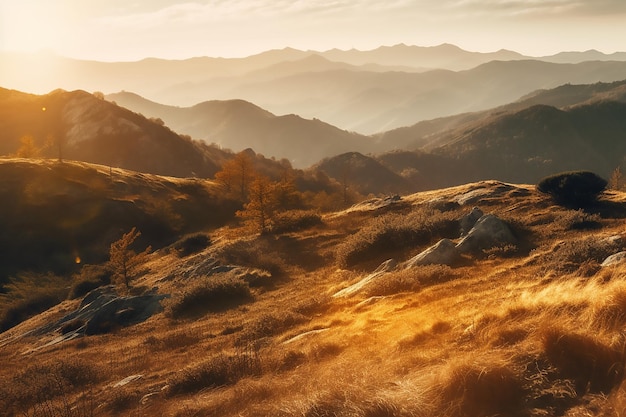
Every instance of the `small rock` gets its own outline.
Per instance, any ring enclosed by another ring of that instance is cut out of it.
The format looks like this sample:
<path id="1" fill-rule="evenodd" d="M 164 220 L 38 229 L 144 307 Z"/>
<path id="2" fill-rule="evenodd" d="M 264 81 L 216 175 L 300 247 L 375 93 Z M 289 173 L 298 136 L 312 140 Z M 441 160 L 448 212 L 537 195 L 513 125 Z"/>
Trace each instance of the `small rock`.
<path id="1" fill-rule="evenodd" d="M 120 387 L 143 378 L 143 374 L 137 374 L 135 375 L 131 375 L 121 380 L 114 384 L 113 385 L 114 388 Z"/>
<path id="2" fill-rule="evenodd" d="M 397 266 L 397 261 L 393 259 L 389 259 L 381 264 L 376 270 L 362 279 L 356 283 L 338 292 L 333 295 L 334 298 L 347 296 L 358 292 L 367 285 L 389 272 L 394 270 Z"/>

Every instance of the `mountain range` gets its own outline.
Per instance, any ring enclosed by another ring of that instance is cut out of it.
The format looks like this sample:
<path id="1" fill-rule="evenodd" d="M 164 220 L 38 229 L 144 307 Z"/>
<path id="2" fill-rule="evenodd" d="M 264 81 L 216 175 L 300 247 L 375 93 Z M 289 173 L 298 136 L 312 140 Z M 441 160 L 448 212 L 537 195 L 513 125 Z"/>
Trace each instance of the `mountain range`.
<path id="1" fill-rule="evenodd" d="M 512 182 L 535 183 L 543 176 L 563 170 L 588 169 L 607 177 L 615 168 L 624 166 L 626 127 L 626 81 L 585 85 L 564 85 L 555 89 L 536 91 L 515 102 L 483 112 L 467 113 L 423 122 L 369 137 L 343 131 L 318 120 L 307 120 L 294 115 L 278 116 L 242 100 L 206 102 L 188 109 L 161 105 L 129 93 L 110 96 L 120 101 L 115 104 L 81 91 L 70 92 L 58 91 L 40 97 L 9 90 L 0 90 L 0 153 L 16 154 L 21 136 L 32 135 L 43 156 L 57 157 L 57 150 L 45 144 L 49 135 L 67 138 L 63 152 L 66 158 L 153 173 L 184 177 L 195 176 L 210 178 L 233 153 L 220 147 L 239 148 L 250 145 L 259 153 L 256 157 L 262 171 L 271 176 L 280 171 L 279 163 L 268 158 L 287 158 L 311 172 L 321 171 L 337 182 L 363 194 L 401 193 L 456 185 L 468 180 L 498 179 Z M 168 117 L 180 126 L 194 126 L 205 131 L 220 146 L 210 145 L 176 134 L 158 118 L 148 118 L 119 106 L 121 102 L 144 112 Z"/>
<path id="2" fill-rule="evenodd" d="M 201 57 L 177 61 L 150 58 L 135 62 L 105 62 L 83 61 L 48 55 L 2 54 L 0 72 L 0 85 L 24 91 L 43 93 L 56 89 L 114 92 L 131 91 L 157 102 L 181 106 L 191 106 L 205 101 L 241 99 L 251 102 L 277 115 L 294 113 L 306 119 L 317 118 L 344 129 L 370 134 L 412 124 L 424 120 L 470 111 L 482 110 L 508 103 L 536 89 L 551 88 L 567 83 L 587 83 L 616 81 L 624 78 L 625 52 L 607 55 L 594 51 L 559 54 L 547 57 L 530 57 L 506 50 L 490 53 L 471 52 L 446 44 L 435 47 L 408 46 L 403 44 L 366 51 L 302 51 L 288 48 L 270 51 L 244 58 L 219 58 Z"/>

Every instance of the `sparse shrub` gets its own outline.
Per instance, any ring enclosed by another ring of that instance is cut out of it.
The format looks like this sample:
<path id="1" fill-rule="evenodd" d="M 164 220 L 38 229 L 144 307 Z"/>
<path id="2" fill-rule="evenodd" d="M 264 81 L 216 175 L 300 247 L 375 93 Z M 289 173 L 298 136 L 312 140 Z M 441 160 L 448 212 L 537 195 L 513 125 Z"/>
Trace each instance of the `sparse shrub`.
<path id="1" fill-rule="evenodd" d="M 271 241 L 272 237 L 263 236 L 250 240 L 238 240 L 228 244 L 216 251 L 216 256 L 220 263 L 225 264 L 237 265 L 260 269 L 270 272 L 274 277 L 282 275 L 286 268 L 287 263 L 277 250 L 275 244 Z"/>
<path id="2" fill-rule="evenodd" d="M 93 265 L 85 264 L 81 269 L 79 274 L 75 275 L 68 295 L 68 299 L 76 299 L 84 296 L 89 292 L 101 286 L 110 284 L 112 274 L 110 269 L 102 265 Z"/>
<path id="3" fill-rule="evenodd" d="M 522 380 L 509 365 L 490 364 L 483 366 L 471 363 L 464 363 L 456 365 L 453 364 L 445 375 L 439 388 L 441 405 L 441 409 L 447 411 L 441 414 L 456 417 L 476 416 L 511 416 L 522 415 L 521 409 L 525 395 Z"/>
<path id="4" fill-rule="evenodd" d="M 239 343 L 244 344 L 263 338 L 271 337 L 284 332 L 294 326 L 308 322 L 309 318 L 301 314 L 289 310 L 278 313 L 268 313 L 262 316 L 245 326 L 243 334 L 239 338 Z"/>
<path id="5" fill-rule="evenodd" d="M 598 195 L 604 191 L 607 185 L 607 181 L 592 172 L 586 171 L 572 171 L 557 174 L 543 178 L 537 185 L 537 189 L 541 192 L 551 195 L 558 204 L 562 204 L 566 206 L 580 207 L 584 207 L 592 203 L 597 199 Z"/>
<path id="6" fill-rule="evenodd" d="M 375 218 L 357 232 L 349 236 L 344 243 L 337 247 L 337 261 L 341 267 L 350 267 L 363 262 L 379 262 L 390 257 L 393 252 L 409 250 L 416 246 L 429 244 L 436 238 L 453 238 L 458 237 L 459 227 L 455 212 L 441 212 L 426 208 L 405 215 L 395 214 L 388 214 Z"/>
<path id="7" fill-rule="evenodd" d="M 290 351 L 285 352 L 280 359 L 280 362 L 278 366 L 278 371 L 288 371 L 296 368 L 306 362 L 307 358 L 306 354 L 300 351 L 288 350 Z"/>
<path id="8" fill-rule="evenodd" d="M 106 404 L 106 408 L 116 415 L 129 410 L 134 406 L 138 406 L 141 398 L 141 393 L 137 392 L 126 387 L 121 387 L 113 390 L 111 400 Z"/>
<path id="9" fill-rule="evenodd" d="M 580 239 L 564 241 L 557 245 L 553 251 L 547 254 L 543 262 L 544 268 L 564 273 L 571 273 L 579 269 L 584 264 L 592 261 L 597 264 L 602 262 L 609 256 L 620 251 L 622 248 L 620 244 L 608 239 L 599 239 L 593 236 Z M 591 265 L 585 265 L 587 271 Z"/>
<path id="10" fill-rule="evenodd" d="M 414 292 L 420 290 L 420 284 L 414 271 L 410 269 L 404 269 L 406 270 L 393 271 L 375 280 L 366 287 L 366 295 L 370 297 L 375 296 L 386 296 L 408 291 Z"/>
<path id="11" fill-rule="evenodd" d="M 517 255 L 519 251 L 517 245 L 508 244 L 504 244 L 506 245 L 495 246 L 491 248 L 483 250 L 483 255 L 489 259 L 502 258 L 509 258 L 513 257 Z"/>
<path id="12" fill-rule="evenodd" d="M 81 390 L 87 395 L 88 387 L 101 380 L 102 373 L 91 364 L 86 362 L 75 360 L 69 360 L 52 363 L 38 364 L 29 366 L 17 374 L 7 383 L 11 385 L 11 389 L 7 391 L 5 398 L 0 398 L 0 405 L 8 415 L 37 415 L 38 410 L 58 410 L 60 415 L 75 415 L 72 411 L 73 404 L 69 400 L 69 395 Z M 55 404 L 56 398 L 64 398 L 59 404 Z M 40 414 L 44 415 L 58 415 L 56 414 Z"/>
<path id="13" fill-rule="evenodd" d="M 211 241 L 210 236 L 204 233 L 196 233 L 185 236 L 173 245 L 174 249 L 178 251 L 179 255 L 184 257 L 192 254 L 197 253 L 205 249 L 211 245 Z"/>
<path id="14" fill-rule="evenodd" d="M 166 305 L 166 315 L 174 319 L 188 318 L 200 316 L 208 312 L 224 310 L 248 301 L 252 298 L 249 286 L 245 281 L 231 275 L 222 275 L 202 279 L 199 283 L 184 291 L 181 295 L 170 300 Z"/>
<path id="15" fill-rule="evenodd" d="M 231 385 L 246 377 L 261 375 L 262 371 L 261 360 L 257 350 L 251 349 L 246 349 L 230 355 L 223 354 L 217 355 L 206 361 L 198 365 L 181 370 L 168 382 L 168 388 L 166 394 L 170 396 L 193 393 L 206 389 L 215 388 Z"/>
<path id="16" fill-rule="evenodd" d="M 150 336 L 144 340 L 145 344 L 153 348 L 155 351 L 159 350 L 171 350 L 183 348 L 196 344 L 201 340 L 201 336 L 199 334 L 195 334 L 188 331 L 178 331 L 159 338 L 154 336 Z"/>
<path id="17" fill-rule="evenodd" d="M 415 278 L 421 285 L 429 285 L 441 283 L 449 281 L 458 277 L 458 273 L 452 268 L 446 265 L 432 264 L 434 265 L 424 265 L 411 268 Z"/>
<path id="18" fill-rule="evenodd" d="M 576 210 L 569 210 L 557 216 L 553 223 L 557 224 L 562 230 L 582 230 L 597 229 L 601 227 L 601 217 L 597 214 L 590 214 L 585 212 L 581 209 Z"/>
<path id="19" fill-rule="evenodd" d="M 327 342 L 324 343 L 313 345 L 311 349 L 310 356 L 317 361 L 325 360 L 339 355 L 345 348 L 336 343 Z"/>
<path id="20" fill-rule="evenodd" d="M 322 217 L 317 211 L 293 210 L 283 212 L 279 213 L 275 216 L 274 223 L 272 230 L 273 233 L 283 233 L 294 232 L 311 228 L 318 225 L 322 224 Z"/>
<path id="21" fill-rule="evenodd" d="M 14 278 L 11 283 L 6 286 L 7 294 L 0 294 L 0 332 L 4 331 L 15 326 L 23 321 L 48 309 L 59 303 L 65 299 L 67 295 L 67 281 L 63 278 L 48 274 L 46 275 L 31 273 L 27 273 Z"/>
<path id="22" fill-rule="evenodd" d="M 86 280 L 81 280 L 75 282 L 71 287 L 68 295 L 68 299 L 76 299 L 84 296 L 91 291 L 103 285 L 98 281 Z"/>
<path id="23" fill-rule="evenodd" d="M 594 337 L 581 334 L 567 332 L 560 329 L 551 328 L 544 331 L 543 338 L 543 348 L 547 358 L 558 370 L 561 377 L 574 380 L 577 393 L 581 395 L 588 391 L 607 393 L 622 381 L 624 369 L 624 346 L 608 346 Z"/>

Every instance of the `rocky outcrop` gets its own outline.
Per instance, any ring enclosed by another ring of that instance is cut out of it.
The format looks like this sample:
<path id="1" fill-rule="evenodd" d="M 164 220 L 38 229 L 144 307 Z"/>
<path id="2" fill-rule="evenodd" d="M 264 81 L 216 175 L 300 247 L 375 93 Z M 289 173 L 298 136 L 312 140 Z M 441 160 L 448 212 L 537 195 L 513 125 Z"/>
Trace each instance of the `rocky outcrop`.
<path id="1" fill-rule="evenodd" d="M 120 296 L 113 286 L 105 286 L 94 290 L 87 294 L 81 302 L 78 309 L 66 315 L 57 321 L 38 329 L 35 333 L 41 335 L 52 332 L 62 333 L 62 338 L 56 342 L 71 339 L 83 335 L 90 335 L 106 333 L 116 328 L 125 327 L 145 321 L 153 315 L 162 310 L 160 302 L 169 295 L 157 294 L 149 294 L 138 296 Z"/>
<path id="2" fill-rule="evenodd" d="M 488 214 L 481 217 L 465 237 L 455 246 L 459 252 L 468 254 L 479 253 L 483 250 L 495 247 L 507 245 L 513 245 L 517 244 L 517 240 L 506 223 L 495 215 Z"/>
<path id="3" fill-rule="evenodd" d="M 428 248 L 405 263 L 405 268 L 409 268 L 422 265 L 434 264 L 453 265 L 460 259 L 460 253 L 453 242 L 448 239 L 442 239 L 436 244 Z"/>
<path id="4" fill-rule="evenodd" d="M 466 214 L 459 220 L 460 232 L 460 236 L 464 236 L 468 234 L 470 230 L 474 227 L 477 222 L 484 214 L 482 210 L 477 207 L 473 207 L 470 213 Z"/>

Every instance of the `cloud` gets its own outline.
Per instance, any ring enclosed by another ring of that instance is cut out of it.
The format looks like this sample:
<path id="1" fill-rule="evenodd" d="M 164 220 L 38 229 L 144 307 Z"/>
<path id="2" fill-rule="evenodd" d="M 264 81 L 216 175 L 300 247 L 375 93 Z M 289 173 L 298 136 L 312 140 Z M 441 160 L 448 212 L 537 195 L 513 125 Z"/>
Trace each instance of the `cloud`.
<path id="1" fill-rule="evenodd" d="M 626 3 L 622 0 L 596 0 L 592 1 L 582 0 L 452 0 L 445 2 L 439 2 L 438 4 L 450 10 L 463 13 L 486 15 L 517 16 L 547 17 L 552 16 L 564 17 L 573 16 L 600 16 L 626 13 Z"/>

